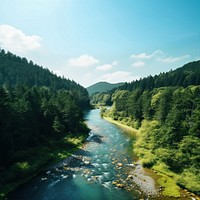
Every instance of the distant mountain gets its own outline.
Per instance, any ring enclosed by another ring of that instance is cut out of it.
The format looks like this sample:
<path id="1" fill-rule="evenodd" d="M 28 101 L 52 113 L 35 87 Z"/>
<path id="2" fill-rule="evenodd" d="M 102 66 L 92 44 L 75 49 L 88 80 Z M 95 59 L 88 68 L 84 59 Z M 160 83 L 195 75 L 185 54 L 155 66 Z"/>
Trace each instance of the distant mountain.
<path id="1" fill-rule="evenodd" d="M 90 96 L 95 93 L 100 92 L 100 93 L 105 92 L 106 92 L 113 89 L 123 85 L 125 83 L 119 83 L 113 84 L 106 82 L 99 82 L 86 88 Z"/>

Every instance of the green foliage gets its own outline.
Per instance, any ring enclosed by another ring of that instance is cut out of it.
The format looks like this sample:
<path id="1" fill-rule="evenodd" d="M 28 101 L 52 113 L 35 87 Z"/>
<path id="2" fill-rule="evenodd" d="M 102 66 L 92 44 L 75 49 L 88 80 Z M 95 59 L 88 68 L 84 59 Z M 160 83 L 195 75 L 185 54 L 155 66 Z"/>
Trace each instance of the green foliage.
<path id="1" fill-rule="evenodd" d="M 78 149 L 81 144 L 85 141 L 87 135 L 79 135 L 79 134 L 75 136 L 71 135 L 67 136 L 59 140 L 55 140 L 51 139 L 47 140 L 46 142 L 39 146 L 25 149 L 21 151 L 16 152 L 13 158 L 15 160 L 19 160 L 9 167 L 3 170 L 2 168 L 0 171 L 0 177 L 1 175 L 0 183 L 1 187 L 0 188 L 0 198 L 4 199 L 8 193 L 12 191 L 17 187 L 25 182 L 29 180 L 39 172 L 45 169 L 53 164 L 58 162 L 69 156 Z"/>
<path id="2" fill-rule="evenodd" d="M 93 94 L 90 98 L 90 102 L 92 105 L 103 106 L 110 106 L 112 105 L 111 94 L 107 93 L 97 93 Z"/>
<path id="3" fill-rule="evenodd" d="M 199 172 L 195 173 L 193 173 L 194 169 L 185 169 L 181 175 L 181 176 L 177 181 L 178 184 L 183 187 L 186 188 L 190 189 L 190 191 L 191 191 L 198 194 L 199 196 L 200 194 L 200 177 Z"/>
<path id="4" fill-rule="evenodd" d="M 40 87 L 45 86 L 53 91 L 58 91 L 56 90 L 64 89 L 73 93 L 74 98 L 81 107 L 84 108 L 89 106 L 89 98 L 87 90 L 75 82 L 56 75 L 51 72 L 46 68 L 44 68 L 33 63 L 32 61 L 28 62 L 26 58 L 21 58 L 9 52 L 5 53 L 5 51 L 1 49 L 0 54 L 0 85 L 5 85 L 9 88 L 10 86 L 15 87 L 21 87 L 25 85 L 29 87 L 34 87 L 32 86 Z M 21 92 L 23 92 L 23 88 L 21 90 Z"/>
<path id="5" fill-rule="evenodd" d="M 0 186 L 6 185 L 6 190 L 10 191 L 10 186 L 7 187 L 8 183 L 12 185 L 17 185 L 22 182 L 17 179 L 23 179 L 32 176 L 40 167 L 49 163 L 52 159 L 65 157 L 73 149 L 79 146 L 82 139 L 89 131 L 83 120 L 83 109 L 89 108 L 89 98 L 87 90 L 75 82 L 56 76 L 48 70 L 33 64 L 33 61 L 28 62 L 25 58 L 21 58 L 10 53 L 5 53 L 2 49 L 0 52 L 0 137 L 0 176 L 1 174 Z M 60 151 L 59 145 L 65 146 L 65 150 Z M 70 136 L 67 141 L 63 140 L 66 136 Z"/>
<path id="6" fill-rule="evenodd" d="M 172 174 L 178 174 L 179 177 L 175 181 L 181 185 L 199 194 L 200 192 L 199 187 L 192 187 L 195 185 L 199 185 L 200 179 L 199 180 L 200 158 L 199 154 L 200 140 L 200 86 L 189 86 L 185 88 L 181 87 L 168 87 L 156 88 L 150 91 L 148 90 L 143 91 L 140 89 L 135 89 L 134 91 L 122 90 L 116 90 L 113 94 L 113 105 L 111 109 L 107 111 L 107 115 L 115 119 L 135 127 L 135 128 L 139 128 L 138 138 L 134 145 L 134 150 L 136 154 L 141 160 L 142 164 L 147 167 L 159 166 L 162 162 Z M 186 183 L 188 179 L 191 183 Z M 168 184 L 172 184 L 170 180 Z"/>
<path id="7" fill-rule="evenodd" d="M 28 173 L 30 169 L 30 166 L 28 162 L 26 161 L 22 162 L 16 162 L 11 168 L 12 172 L 17 176 L 14 178 L 18 178 L 22 177 Z"/>
<path id="8" fill-rule="evenodd" d="M 161 178 L 158 179 L 158 183 L 162 186 L 163 190 L 163 195 L 172 197 L 176 197 L 176 198 L 180 197 L 180 188 L 181 187 L 177 186 L 176 181 L 172 178 L 171 178 L 168 176 L 162 174 Z"/>
<path id="9" fill-rule="evenodd" d="M 150 76 L 147 77 L 139 80 L 134 81 L 130 83 L 126 83 L 123 85 L 117 88 L 117 89 L 122 90 L 134 91 L 136 89 L 141 89 L 142 91 L 147 90 L 152 90 L 155 88 L 165 87 L 172 86 L 177 86 L 186 87 L 192 85 L 200 85 L 200 61 L 195 61 L 185 65 L 182 67 L 175 70 L 164 73 L 160 73 L 159 75 L 155 75 L 154 77 Z"/>
<path id="10" fill-rule="evenodd" d="M 120 86 L 124 85 L 124 83 L 119 83 L 113 84 L 105 82 L 101 82 L 97 83 L 88 87 L 87 89 L 89 94 L 89 96 L 91 96 L 96 93 L 106 93 L 111 90 Z"/>
<path id="11" fill-rule="evenodd" d="M 111 92 L 113 104 L 112 108 L 107 111 L 105 115 L 135 128 L 139 129 L 138 137 L 134 145 L 134 150 L 136 154 L 141 160 L 144 166 L 156 168 L 167 175 L 160 180 L 161 185 L 166 186 L 164 193 L 168 195 L 172 194 L 177 197 L 180 195 L 176 186 L 174 191 L 169 188 L 170 184 L 175 185 L 175 181 L 180 185 L 187 188 L 196 193 L 200 194 L 200 188 L 198 187 L 200 182 L 199 172 L 200 166 L 200 158 L 199 154 L 200 150 L 200 87 L 200 61 L 195 61 L 187 64 L 182 67 L 170 72 L 160 74 L 153 77 L 151 76 L 130 83 L 126 83 Z M 174 180 L 166 178 L 170 175 Z"/>

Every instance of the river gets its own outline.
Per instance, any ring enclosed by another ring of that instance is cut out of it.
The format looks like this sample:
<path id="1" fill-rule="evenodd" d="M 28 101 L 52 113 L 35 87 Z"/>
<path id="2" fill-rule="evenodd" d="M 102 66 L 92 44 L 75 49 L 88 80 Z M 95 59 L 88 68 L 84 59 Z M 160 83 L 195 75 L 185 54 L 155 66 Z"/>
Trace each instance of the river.
<path id="1" fill-rule="evenodd" d="M 84 200 L 118 200 L 140 199 L 141 197 L 138 190 L 132 185 L 131 177 L 128 177 L 129 172 L 133 166 L 132 162 L 133 160 L 130 151 L 130 147 L 132 144 L 132 140 L 130 136 L 117 126 L 106 121 L 100 117 L 98 108 L 88 112 L 85 116 L 86 121 L 91 131 L 89 136 L 83 149 L 78 151 L 69 158 L 54 166 L 43 173 L 42 173 L 15 191 L 9 198 L 11 200 Z"/>

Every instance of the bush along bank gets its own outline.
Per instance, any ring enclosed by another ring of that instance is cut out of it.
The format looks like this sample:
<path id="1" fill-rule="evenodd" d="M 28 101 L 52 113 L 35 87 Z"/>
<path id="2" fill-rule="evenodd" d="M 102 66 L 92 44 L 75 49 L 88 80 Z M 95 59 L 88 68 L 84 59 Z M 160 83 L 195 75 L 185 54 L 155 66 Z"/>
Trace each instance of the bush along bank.
<path id="1" fill-rule="evenodd" d="M 200 167 L 200 154 L 199 156 L 200 148 L 200 128 L 199 124 L 200 120 L 200 86 L 189 86 L 185 88 L 181 87 L 170 87 L 156 88 L 150 91 L 137 89 L 133 91 L 119 90 L 115 91 L 112 97 L 113 105 L 111 109 L 107 110 L 102 110 L 102 115 L 107 116 L 122 123 L 132 127 L 138 129 L 137 140 L 134 144 L 134 152 L 140 159 L 143 166 L 153 169 L 160 173 L 161 178 L 158 181 L 164 189 L 163 194 L 176 197 L 180 196 L 179 191 L 179 186 L 187 189 L 196 194 L 200 195 L 200 175 L 199 171 Z"/>

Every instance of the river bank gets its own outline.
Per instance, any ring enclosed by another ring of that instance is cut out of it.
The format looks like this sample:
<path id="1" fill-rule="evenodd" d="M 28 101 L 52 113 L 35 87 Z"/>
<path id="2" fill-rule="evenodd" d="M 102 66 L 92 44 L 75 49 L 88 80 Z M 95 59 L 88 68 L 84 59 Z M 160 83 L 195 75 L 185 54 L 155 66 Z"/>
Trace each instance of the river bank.
<path id="1" fill-rule="evenodd" d="M 131 177 L 133 181 L 136 185 L 138 188 L 138 190 L 142 190 L 139 192 L 143 193 L 149 197 L 155 198 L 160 197 L 159 191 L 158 188 L 158 184 L 156 184 L 155 180 L 148 175 L 143 167 L 140 162 L 141 161 L 134 161 L 134 164 L 132 164 L 133 168 L 132 169 L 129 173 L 129 177 Z M 139 135 L 139 131 L 127 125 L 121 123 L 121 122 L 114 120 L 110 117 L 104 117 L 102 118 L 116 125 L 129 132 L 135 136 L 137 136 L 138 133 Z"/>
<path id="2" fill-rule="evenodd" d="M 40 200 L 45 199 L 50 200 L 65 199 L 72 200 L 77 199 L 81 200 L 90 199 L 117 199 L 124 200 L 153 199 L 171 200 L 176 198 L 166 198 L 161 195 L 163 188 L 156 184 L 156 177 L 160 175 L 155 172 L 144 168 L 137 160 L 133 162 L 132 154 L 128 152 L 132 145 L 132 140 L 127 132 L 99 117 L 99 110 L 92 110 L 86 115 L 86 119 L 88 126 L 91 130 L 88 137 L 81 149 L 73 153 L 67 158 L 44 170 L 30 181 L 19 188 L 9 196 L 8 200 L 14 200 L 18 199 L 23 200 Z"/>
<path id="3" fill-rule="evenodd" d="M 170 200 L 175 199 L 187 200 L 189 199 L 196 200 L 200 200 L 200 197 L 185 189 L 180 188 L 173 179 L 173 176 L 171 177 L 167 175 L 165 169 L 164 171 L 158 166 L 156 166 L 152 169 L 148 168 L 144 168 L 141 163 L 139 159 L 137 161 L 133 163 L 137 165 L 137 167 L 136 168 L 132 170 L 131 174 L 136 184 L 137 185 L 138 185 L 142 192 L 143 192 L 149 196 L 153 196 L 156 199 Z M 138 136 L 138 135 L 140 131 L 122 123 L 120 121 L 114 120 L 112 118 L 105 116 L 106 117 L 103 116 L 104 119 L 110 122 L 115 124 L 120 127 L 128 131 L 129 131 L 135 135 Z"/>
<path id="4" fill-rule="evenodd" d="M 14 200 L 18 199 L 23 200 L 33 200 L 52 199 L 50 200 L 65 199 L 71 200 L 77 199 L 81 200 L 90 199 L 106 199 L 137 200 L 144 196 L 137 191 L 137 188 L 132 186 L 133 179 L 129 176 L 128 171 L 132 169 L 131 158 L 127 152 L 127 147 L 131 145 L 132 143 L 128 136 L 120 129 L 99 117 L 99 110 L 91 110 L 85 117 L 88 126 L 91 130 L 89 136 L 86 140 L 84 147 L 75 152 L 71 156 L 56 164 L 41 173 L 36 177 L 26 184 L 22 186 L 9 196 L 9 200 Z"/>
<path id="5" fill-rule="evenodd" d="M 75 137 L 68 136 L 63 139 L 56 142 L 52 140 L 47 143 L 37 147 L 29 149 L 26 149 L 26 151 L 20 153 L 20 155 L 27 159 L 23 162 L 19 162 L 13 167 L 0 171 L 0 175 L 5 180 L 3 184 L 1 184 L 0 191 L 0 200 L 7 199 L 8 194 L 12 193 L 14 191 L 19 187 L 24 184 L 28 182 L 40 173 L 44 171 L 53 165 L 71 156 L 75 152 L 82 148 L 85 141 L 88 135 L 78 135 Z"/>
<path id="6" fill-rule="evenodd" d="M 112 117 L 103 116 L 103 120 L 104 119 L 110 122 L 119 126 L 125 130 L 135 135 L 137 135 L 139 131 L 136 129 L 134 129 L 134 128 L 127 125 L 123 124 L 119 121 L 117 121 L 111 118 Z"/>

